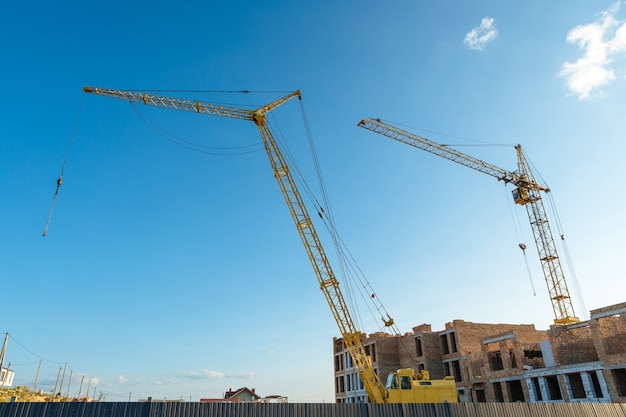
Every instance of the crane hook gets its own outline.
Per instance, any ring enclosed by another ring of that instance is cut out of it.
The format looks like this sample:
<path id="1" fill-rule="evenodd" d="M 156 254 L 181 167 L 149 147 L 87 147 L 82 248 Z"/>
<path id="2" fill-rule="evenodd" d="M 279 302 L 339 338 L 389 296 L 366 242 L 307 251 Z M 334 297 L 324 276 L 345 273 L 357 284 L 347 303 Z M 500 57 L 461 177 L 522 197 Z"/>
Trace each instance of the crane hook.
<path id="1" fill-rule="evenodd" d="M 387 314 L 388 320 L 384 320 L 386 319 L 381 317 L 381 318 L 385 325 L 385 327 L 390 327 L 394 325 L 394 319 L 392 318 Z"/>
<path id="2" fill-rule="evenodd" d="M 57 185 L 55 193 L 53 199 L 51 207 L 47 221 L 42 235 L 44 237 L 46 237 L 51 217 L 55 202 L 59 192 L 60 187 L 62 184 L 63 180 L 62 175 L 58 178 L 57 183 Z"/>

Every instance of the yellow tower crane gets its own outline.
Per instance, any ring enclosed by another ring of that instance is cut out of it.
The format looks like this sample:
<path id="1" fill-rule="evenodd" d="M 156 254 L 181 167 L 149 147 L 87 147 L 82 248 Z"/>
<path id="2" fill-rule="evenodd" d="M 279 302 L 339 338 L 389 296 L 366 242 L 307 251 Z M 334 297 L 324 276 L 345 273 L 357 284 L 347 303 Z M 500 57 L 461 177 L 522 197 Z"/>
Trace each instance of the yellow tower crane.
<path id="1" fill-rule="evenodd" d="M 514 172 L 505 170 L 446 146 L 393 126 L 378 119 L 367 118 L 359 122 L 358 126 L 410 145 L 476 170 L 496 178 L 500 181 L 513 184 L 516 188 L 512 192 L 515 203 L 526 207 L 552 305 L 555 318 L 554 323 L 558 325 L 576 324 L 579 320 L 575 315 L 570 295 L 542 200 L 540 192 L 550 192 L 548 188 L 537 183 L 522 151 L 521 145 L 515 146 L 518 158 L 518 169 Z"/>
<path id="2" fill-rule="evenodd" d="M 315 273 L 321 289 L 327 301 L 349 353 L 363 383 L 369 399 L 373 403 L 404 402 L 457 402 L 456 388 L 454 380 L 417 381 L 413 376 L 413 369 L 401 369 L 389 375 L 388 381 L 393 381 L 388 388 L 382 383 L 375 370 L 371 357 L 367 355 L 362 339 L 362 333 L 358 331 L 352 319 L 336 278 L 284 157 L 267 124 L 267 114 L 286 102 L 296 97 L 301 100 L 301 95 L 299 89 L 271 103 L 254 110 L 244 109 L 184 99 L 161 96 L 135 91 L 87 87 L 82 88 L 84 92 L 157 107 L 250 121 L 254 122 L 259 130 L 275 176 L 293 219 Z M 405 381 L 408 377 L 412 380 L 408 389 L 401 389 L 397 382 Z"/>

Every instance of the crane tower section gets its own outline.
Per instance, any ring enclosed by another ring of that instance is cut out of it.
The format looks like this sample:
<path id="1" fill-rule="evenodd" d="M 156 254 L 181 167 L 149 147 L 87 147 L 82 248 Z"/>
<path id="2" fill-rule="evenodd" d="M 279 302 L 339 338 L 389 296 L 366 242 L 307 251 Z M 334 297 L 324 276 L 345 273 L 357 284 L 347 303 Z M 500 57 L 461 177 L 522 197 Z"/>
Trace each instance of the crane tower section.
<path id="1" fill-rule="evenodd" d="M 426 151 L 494 177 L 503 182 L 513 184 L 516 188 L 512 191 L 514 202 L 526 208 L 552 306 L 555 319 L 554 323 L 558 325 L 566 325 L 575 323 L 579 321 L 575 314 L 568 288 L 541 196 L 541 192 L 550 192 L 549 188 L 537 183 L 519 144 L 515 147 L 518 158 L 518 171 L 508 171 L 459 151 L 383 122 L 379 119 L 368 118 L 361 121 L 358 126 Z"/>

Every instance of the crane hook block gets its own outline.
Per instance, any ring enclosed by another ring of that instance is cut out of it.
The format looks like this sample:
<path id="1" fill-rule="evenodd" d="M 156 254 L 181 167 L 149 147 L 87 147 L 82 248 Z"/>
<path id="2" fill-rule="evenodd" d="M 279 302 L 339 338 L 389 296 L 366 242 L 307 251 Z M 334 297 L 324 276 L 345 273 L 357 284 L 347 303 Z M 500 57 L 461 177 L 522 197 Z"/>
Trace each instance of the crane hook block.
<path id="1" fill-rule="evenodd" d="M 394 325 L 394 319 L 387 315 L 388 319 L 388 320 L 383 319 L 385 318 L 381 318 L 383 321 L 386 327 L 390 327 Z"/>

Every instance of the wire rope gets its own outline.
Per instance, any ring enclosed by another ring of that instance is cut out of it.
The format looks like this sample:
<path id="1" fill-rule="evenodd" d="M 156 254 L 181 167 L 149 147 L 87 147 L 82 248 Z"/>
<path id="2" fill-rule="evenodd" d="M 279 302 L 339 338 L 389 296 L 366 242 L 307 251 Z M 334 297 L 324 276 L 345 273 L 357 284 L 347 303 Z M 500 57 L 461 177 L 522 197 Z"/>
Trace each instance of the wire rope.
<path id="1" fill-rule="evenodd" d="M 461 146 L 465 147 L 472 146 L 486 146 L 503 147 L 507 147 L 514 146 L 514 144 L 498 143 L 494 143 L 478 139 L 454 135 L 425 129 L 409 125 L 396 122 L 389 122 L 385 120 L 387 122 L 395 126 L 401 126 L 408 129 L 413 130 L 430 133 L 441 136 L 475 142 L 477 144 L 442 144 L 442 146 L 454 146 L 456 147 Z"/>
<path id="2" fill-rule="evenodd" d="M 85 98 L 86 93 L 84 93 L 80 103 L 78 111 L 70 138 L 64 161 L 61 170 L 60 175 L 57 181 L 56 189 L 53 197 L 50 209 L 44 229 L 42 235 L 42 236 L 46 238 L 53 211 L 59 192 L 60 188 L 62 184 L 65 167 L 67 163 L 76 132 L 80 116 Z"/>
<path id="3" fill-rule="evenodd" d="M 548 198 L 548 203 L 550 211 L 554 218 L 558 233 L 561 240 L 561 247 L 564 253 L 567 266 L 570 275 L 574 297 L 579 309 L 580 316 L 587 321 L 588 317 L 587 311 L 577 275 L 575 269 L 569 250 L 560 218 L 553 196 L 553 192 L 545 193 Z M 533 170 L 538 176 L 545 187 L 549 189 L 548 185 L 527 155 L 526 157 Z"/>
<path id="4" fill-rule="evenodd" d="M 135 112 L 142 121 L 159 135 L 174 144 L 183 148 L 196 152 L 209 155 L 222 156 L 238 156 L 261 151 L 263 148 L 262 142 L 257 142 L 253 144 L 239 146 L 237 147 L 213 147 L 199 144 L 180 138 L 165 130 L 149 119 L 139 110 L 135 104 L 131 102 L 130 104 Z M 229 153 L 213 152 L 219 150 L 223 151 L 232 150 L 241 150 L 243 151 Z M 250 149 L 244 151 L 243 149 Z"/>
<path id="5" fill-rule="evenodd" d="M 291 172 L 303 193 L 312 204 L 334 243 L 337 249 L 337 237 L 328 221 L 326 216 L 324 215 L 325 211 L 309 185 L 305 179 L 288 144 L 279 128 L 274 115 L 270 113 L 273 123 L 267 125 L 272 131 L 277 143 L 281 150 L 281 152 L 287 161 Z M 338 255 L 340 262 L 340 269 L 342 274 L 344 287 L 345 291 L 344 296 L 350 308 L 352 319 L 356 321 L 359 328 L 363 328 L 359 306 L 355 298 L 355 292 L 353 288 L 352 279 L 346 279 L 351 276 L 339 250 Z"/>
<path id="6" fill-rule="evenodd" d="M 352 318 L 360 329 L 364 328 L 360 311 L 360 303 L 357 302 L 357 295 L 364 299 L 363 292 L 357 282 L 359 279 L 354 277 L 359 276 L 358 270 L 349 259 L 350 257 L 346 255 L 345 246 L 337 232 L 337 229 L 326 214 L 329 210 L 325 209 L 315 195 L 308 183 L 305 179 L 296 160 L 275 119 L 274 115 L 270 113 L 273 123 L 267 125 L 271 129 L 276 140 L 282 151 L 283 155 L 287 161 L 294 178 L 299 185 L 301 191 L 307 198 L 313 206 L 329 234 L 334 245 L 339 263 L 344 290 L 344 297 L 349 306 Z M 373 317 L 375 317 L 369 305 L 365 303 Z"/>
<path id="7" fill-rule="evenodd" d="M 35 353 L 31 350 L 29 349 L 21 343 L 10 334 L 9 333 L 9 337 L 13 342 L 32 355 L 40 359 L 45 362 L 52 364 L 61 365 L 65 363 L 63 362 L 57 362 L 49 360 Z"/>
<path id="8" fill-rule="evenodd" d="M 508 195 L 508 190 L 505 184 L 504 190 L 507 195 L 505 196 L 514 227 L 515 232 L 519 247 L 522 251 L 527 272 L 533 295 L 536 296 L 536 290 L 535 288 L 531 270 L 528 261 L 526 251 L 527 245 L 524 243 L 525 239 L 521 225 L 521 222 L 519 218 L 518 210 L 514 210 L 512 206 L 511 201 L 510 195 Z"/>
<path id="9" fill-rule="evenodd" d="M 356 298 L 361 299 L 375 322 L 379 323 L 378 330 L 382 332 L 385 328 L 389 328 L 396 334 L 400 334 L 400 332 L 361 269 L 340 235 L 334 221 L 333 213 L 317 155 L 312 135 L 302 101 L 300 106 L 304 121 L 310 150 L 314 163 L 316 173 L 321 191 L 324 204 L 320 204 L 301 172 L 282 134 L 275 135 L 290 165 L 290 170 L 304 191 L 304 193 L 314 206 L 334 245 L 342 276 L 342 282 L 346 291 L 346 300 L 350 307 L 351 315 L 360 328 L 364 328 L 360 311 L 360 304 Z"/>
<path id="10" fill-rule="evenodd" d="M 60 375 L 61 370 L 65 368 L 64 376 L 68 369 L 71 376 L 72 374 L 84 377 L 88 374 L 75 371 L 69 364 L 68 362 L 58 362 L 47 359 L 38 354 L 34 352 L 19 341 L 9 333 L 6 333 L 13 343 L 17 344 L 20 347 L 25 351 L 39 359 L 41 364 L 49 368 L 57 369 L 57 365 L 58 367 Z M 57 389 L 56 392 L 62 392 L 63 390 L 64 381 L 62 380 L 60 386 L 56 386 Z M 67 387 L 66 396 L 70 396 L 69 395 L 71 380 L 68 380 Z M 13 364 L 19 366 L 25 366 L 25 365 L 37 363 L 38 362 L 24 364 L 24 363 L 17 364 Z M 49 385 L 47 385 L 51 392 L 55 390 Z M 89 377 L 88 381 L 92 380 Z M 57 384 L 58 382 L 58 375 L 57 377 Z"/>

